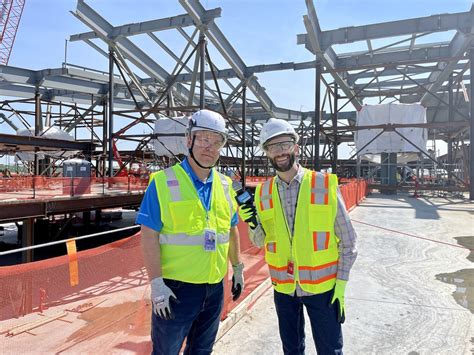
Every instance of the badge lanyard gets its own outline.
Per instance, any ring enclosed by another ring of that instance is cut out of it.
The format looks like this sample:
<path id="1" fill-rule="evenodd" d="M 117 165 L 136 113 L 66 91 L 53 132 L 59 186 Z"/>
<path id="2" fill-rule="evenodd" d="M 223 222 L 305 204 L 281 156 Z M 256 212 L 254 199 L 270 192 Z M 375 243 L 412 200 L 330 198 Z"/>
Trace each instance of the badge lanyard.
<path id="1" fill-rule="evenodd" d="M 299 184 L 297 196 L 297 200 L 295 204 L 295 207 L 293 223 L 293 232 L 291 232 L 288 224 L 288 220 L 286 216 L 284 215 L 285 219 L 285 223 L 288 233 L 290 246 L 290 250 L 289 259 L 287 263 L 287 275 L 289 279 L 294 279 L 294 271 L 293 250 L 294 226 L 296 221 L 296 217 L 297 203 L 299 195 L 301 184 Z M 277 187 L 277 191 L 281 202 L 280 193 L 278 188 Z M 286 199 L 286 195 L 285 193 L 285 197 Z"/>
<path id="2" fill-rule="evenodd" d="M 206 227 L 204 230 L 204 250 L 207 252 L 212 252 L 216 251 L 217 247 L 217 231 L 214 229 L 210 228 L 209 221 L 209 214 L 211 213 L 212 207 L 212 192 L 213 186 L 211 186 L 211 200 L 209 206 L 210 207 L 209 212 L 206 208 L 202 202 L 201 200 L 201 204 L 203 205 L 206 215 L 205 217 L 206 221 Z M 216 214 L 217 216 L 217 212 L 215 212 Z"/>

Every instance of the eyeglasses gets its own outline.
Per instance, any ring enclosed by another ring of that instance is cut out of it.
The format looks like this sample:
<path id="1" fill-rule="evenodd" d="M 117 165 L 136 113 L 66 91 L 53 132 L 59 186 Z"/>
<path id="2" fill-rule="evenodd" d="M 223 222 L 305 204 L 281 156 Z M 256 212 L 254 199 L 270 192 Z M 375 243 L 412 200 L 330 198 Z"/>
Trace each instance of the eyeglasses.
<path id="1" fill-rule="evenodd" d="M 225 140 L 220 137 L 212 137 L 211 135 L 203 134 L 195 134 L 195 145 L 200 148 L 211 148 L 215 150 L 218 150 L 222 148 L 225 144 Z"/>
<path id="2" fill-rule="evenodd" d="M 264 148 L 267 152 L 272 153 L 274 153 L 278 151 L 287 151 L 293 148 L 295 144 L 295 142 L 291 141 L 286 141 L 282 142 L 279 142 L 271 144 L 266 145 Z"/>

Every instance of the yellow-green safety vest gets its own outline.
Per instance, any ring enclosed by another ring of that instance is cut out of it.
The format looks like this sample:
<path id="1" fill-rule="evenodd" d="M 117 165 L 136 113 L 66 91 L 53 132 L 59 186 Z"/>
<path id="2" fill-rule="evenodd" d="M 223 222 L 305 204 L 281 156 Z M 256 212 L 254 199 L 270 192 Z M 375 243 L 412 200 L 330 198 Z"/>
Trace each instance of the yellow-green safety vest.
<path id="1" fill-rule="evenodd" d="M 276 291 L 288 294 L 294 293 L 297 281 L 304 291 L 315 294 L 323 293 L 330 290 L 334 287 L 337 273 L 339 239 L 334 232 L 334 224 L 337 212 L 337 176 L 333 174 L 325 174 L 306 169 L 300 187 L 297 202 L 293 235 L 290 235 L 289 228 L 281 205 L 277 186 L 274 178 L 257 186 L 255 197 L 258 216 L 266 234 L 265 241 L 265 259 L 269 267 L 271 279 Z M 293 267 L 293 278 L 287 268 L 290 263 Z"/>
<path id="2" fill-rule="evenodd" d="M 214 284 L 220 282 L 224 277 L 227 271 L 227 265 L 231 220 L 237 209 L 234 197 L 235 193 L 229 178 L 213 169 L 213 179 L 211 191 L 211 207 L 209 212 L 206 211 L 190 178 L 179 164 L 153 174 L 151 181 L 155 183 L 159 201 L 163 226 L 159 237 L 160 245 L 162 273 L 164 278 L 197 284 L 206 283 Z M 204 236 L 206 228 L 216 232 L 216 251 L 204 251 Z"/>

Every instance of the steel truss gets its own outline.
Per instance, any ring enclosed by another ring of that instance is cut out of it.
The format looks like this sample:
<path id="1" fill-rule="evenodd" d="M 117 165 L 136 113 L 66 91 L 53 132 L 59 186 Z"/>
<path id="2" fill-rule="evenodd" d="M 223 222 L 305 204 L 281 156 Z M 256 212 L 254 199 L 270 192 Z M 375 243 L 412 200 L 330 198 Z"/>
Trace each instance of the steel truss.
<path id="1" fill-rule="evenodd" d="M 319 169 L 329 168 L 343 175 L 354 175 L 355 161 L 340 160 L 338 146 L 352 142 L 357 113 L 348 108 L 360 109 L 365 102 L 376 99 L 378 103 L 398 102 L 405 103 L 420 102 L 426 106 L 430 139 L 442 139 L 448 143 L 448 153 L 443 161 L 447 168 L 456 162 L 462 150 L 465 163 L 462 175 L 466 184 L 474 178 L 474 167 L 470 163 L 474 148 L 466 144 L 474 131 L 471 117 L 473 89 L 470 82 L 474 17 L 474 7 L 465 12 L 424 17 L 325 31 L 320 27 L 313 1 L 306 0 L 307 12 L 302 19 L 307 33 L 297 35 L 297 41 L 314 55 L 314 60 L 300 63 L 292 62 L 247 66 L 215 23 L 221 15 L 221 8 L 205 9 L 198 0 L 179 0 L 185 13 L 176 16 L 131 24 L 114 26 L 83 1 L 79 0 L 74 16 L 86 25 L 91 31 L 72 35 L 69 40 L 85 42 L 109 60 L 109 72 L 102 72 L 65 63 L 61 68 L 37 71 L 0 65 L 0 76 L 4 82 L 0 88 L 0 95 L 40 100 L 43 104 L 62 102 L 82 108 L 78 114 L 52 112 L 48 117 L 55 122 L 59 119 L 71 129 L 91 130 L 91 141 L 99 146 L 92 158 L 100 162 L 97 170 L 104 174 L 106 165 L 112 167 L 114 145 L 126 140 L 136 142 L 136 148 L 127 152 L 120 170 L 149 155 L 148 143 L 155 138 L 151 133 L 137 134 L 137 129 L 151 131 L 154 120 L 163 117 L 176 117 L 204 106 L 220 112 L 227 118 L 231 132 L 231 138 L 222 161 L 222 166 L 242 175 L 269 174 L 267 162 L 258 146 L 258 136 L 262 123 L 270 117 L 288 119 L 300 133 L 301 164 Z M 304 112 L 277 107 L 256 78 L 256 73 L 281 70 L 315 70 L 315 110 Z M 27 122 L 20 110 L 12 111 L 12 101 L 3 103 L 1 119 L 13 130 Z M 134 42 L 136 36 L 146 36 L 154 42 L 164 55 L 153 58 Z M 184 44 L 181 52 L 173 51 L 161 35 L 162 31 L 173 31 Z M 365 43 L 367 51 L 344 53 L 336 48 L 355 41 Z M 456 31 L 451 41 L 426 43 L 432 33 Z M 39 131 L 47 115 L 36 112 L 35 126 Z M 375 49 L 373 40 L 385 38 L 386 44 Z M 228 67 L 218 68 L 215 62 L 225 62 Z M 470 184 L 470 197 L 474 199 L 474 187 Z M 170 159 L 157 158 L 165 165 Z M 448 170 L 450 177 L 457 172 Z"/>

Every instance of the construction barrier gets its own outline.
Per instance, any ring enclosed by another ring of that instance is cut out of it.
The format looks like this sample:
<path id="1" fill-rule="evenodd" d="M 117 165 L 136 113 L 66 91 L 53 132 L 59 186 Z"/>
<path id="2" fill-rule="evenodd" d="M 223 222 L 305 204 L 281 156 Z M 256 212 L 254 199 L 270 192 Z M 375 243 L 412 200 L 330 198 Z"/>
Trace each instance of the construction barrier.
<path id="1" fill-rule="evenodd" d="M 11 178 L 0 178 L 0 200 L 15 199 L 29 199 L 33 198 L 38 199 L 65 196 L 78 196 L 86 194 L 109 194 L 115 192 L 129 192 L 144 191 L 148 184 L 148 177 L 140 178 L 131 175 L 123 177 L 105 177 L 101 178 L 95 177 L 56 177 L 34 176 L 19 176 Z"/>
<path id="2" fill-rule="evenodd" d="M 66 255 L 45 260 L 20 265 L 0 267 L 0 352 L 6 351 L 20 353 L 32 351 L 58 353 L 66 350 L 74 352 L 92 352 L 99 347 L 105 352 L 124 350 L 140 353 L 150 353 L 150 318 L 151 312 L 149 283 L 143 261 L 140 243 L 141 234 L 137 233 L 131 237 L 92 249 L 78 251 L 74 241 L 65 242 L 64 248 Z M 223 319 L 269 276 L 264 259 L 264 251 L 253 246 L 248 237 L 248 226 L 242 222 L 238 224 L 241 240 L 241 253 L 244 264 L 245 287 L 242 297 L 235 303 L 231 297 L 231 272 L 224 279 L 225 286 Z M 348 209 L 358 204 L 368 192 L 365 180 L 352 180 L 340 186 Z M 122 184 L 129 185 L 126 177 L 121 180 L 108 180 L 114 186 Z"/>

